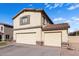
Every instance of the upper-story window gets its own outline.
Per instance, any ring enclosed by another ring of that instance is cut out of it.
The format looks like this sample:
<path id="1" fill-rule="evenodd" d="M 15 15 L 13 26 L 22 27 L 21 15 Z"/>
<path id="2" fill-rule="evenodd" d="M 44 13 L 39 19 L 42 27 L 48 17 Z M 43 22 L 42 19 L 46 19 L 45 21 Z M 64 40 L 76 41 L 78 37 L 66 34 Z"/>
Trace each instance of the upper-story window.
<path id="1" fill-rule="evenodd" d="M 43 15 L 43 25 L 46 25 L 47 23 L 46 19 Z"/>
<path id="2" fill-rule="evenodd" d="M 30 16 L 28 15 L 26 16 L 24 16 L 20 18 L 20 25 L 23 25 L 30 24 Z"/>
<path id="3" fill-rule="evenodd" d="M 3 31 L 3 27 L 1 27 L 1 31 Z"/>

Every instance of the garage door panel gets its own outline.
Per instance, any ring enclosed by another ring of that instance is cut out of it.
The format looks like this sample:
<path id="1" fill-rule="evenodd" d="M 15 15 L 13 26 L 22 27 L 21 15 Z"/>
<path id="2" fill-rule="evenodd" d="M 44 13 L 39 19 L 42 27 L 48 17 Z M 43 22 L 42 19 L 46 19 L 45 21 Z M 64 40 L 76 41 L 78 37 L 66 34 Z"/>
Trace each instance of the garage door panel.
<path id="1" fill-rule="evenodd" d="M 17 34 L 17 42 L 21 43 L 30 44 L 36 44 L 36 33 L 21 33 L 23 34 L 19 33 L 21 34 Z"/>
<path id="2" fill-rule="evenodd" d="M 45 37 L 44 44 L 48 46 L 61 46 L 61 33 L 45 33 Z"/>

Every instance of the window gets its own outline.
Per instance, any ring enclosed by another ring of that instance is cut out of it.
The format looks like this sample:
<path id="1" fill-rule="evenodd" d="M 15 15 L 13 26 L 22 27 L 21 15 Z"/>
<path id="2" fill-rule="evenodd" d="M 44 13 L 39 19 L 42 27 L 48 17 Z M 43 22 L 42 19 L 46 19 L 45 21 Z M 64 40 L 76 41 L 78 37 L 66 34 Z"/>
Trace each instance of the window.
<path id="1" fill-rule="evenodd" d="M 4 38 L 9 39 L 9 35 L 5 35 L 7 36 Z"/>
<path id="2" fill-rule="evenodd" d="M 43 25 L 46 25 L 47 23 L 46 19 L 43 15 Z"/>
<path id="3" fill-rule="evenodd" d="M 3 27 L 1 27 L 1 31 L 3 31 Z"/>
<path id="4" fill-rule="evenodd" d="M 28 15 L 29 16 L 24 16 L 20 18 L 20 25 L 23 25 L 30 24 L 30 16 Z"/>

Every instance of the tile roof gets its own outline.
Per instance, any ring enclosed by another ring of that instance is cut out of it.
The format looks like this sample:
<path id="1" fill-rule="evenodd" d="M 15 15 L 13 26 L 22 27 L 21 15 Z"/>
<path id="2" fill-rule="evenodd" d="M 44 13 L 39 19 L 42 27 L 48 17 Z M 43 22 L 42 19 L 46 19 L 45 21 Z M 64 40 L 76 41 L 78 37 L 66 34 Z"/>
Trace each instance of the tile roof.
<path id="1" fill-rule="evenodd" d="M 0 23 L 0 25 L 2 25 L 13 28 L 13 26 L 8 24 L 2 23 Z"/>
<path id="2" fill-rule="evenodd" d="M 68 25 L 68 23 L 63 23 L 59 24 L 48 24 L 47 26 L 43 27 L 44 32 L 45 31 L 52 30 L 62 30 L 67 29 L 71 26 Z"/>

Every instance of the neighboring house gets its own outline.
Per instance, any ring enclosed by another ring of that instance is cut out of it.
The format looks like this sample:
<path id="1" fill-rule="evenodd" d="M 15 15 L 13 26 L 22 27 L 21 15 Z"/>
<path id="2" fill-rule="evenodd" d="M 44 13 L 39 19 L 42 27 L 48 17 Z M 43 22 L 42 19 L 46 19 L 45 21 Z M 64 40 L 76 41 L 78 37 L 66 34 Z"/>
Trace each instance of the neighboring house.
<path id="1" fill-rule="evenodd" d="M 69 36 L 79 36 L 79 31 L 73 31 L 75 32 L 71 32 L 70 31 Z"/>
<path id="2" fill-rule="evenodd" d="M 0 24 L 0 41 L 5 41 L 14 39 L 13 38 L 13 26 L 7 24 L 1 23 Z"/>
<path id="3" fill-rule="evenodd" d="M 16 43 L 21 43 L 28 44 L 37 45 L 35 44 L 39 45 L 52 46 L 56 46 L 61 47 L 61 43 L 68 43 L 68 31 L 69 25 L 66 23 L 58 24 L 54 24 L 45 12 L 44 10 L 36 9 L 23 9 L 23 10 L 19 12 L 16 16 L 13 17 L 14 31 L 14 35 L 13 33 L 14 39 L 15 41 L 16 39 Z"/>

